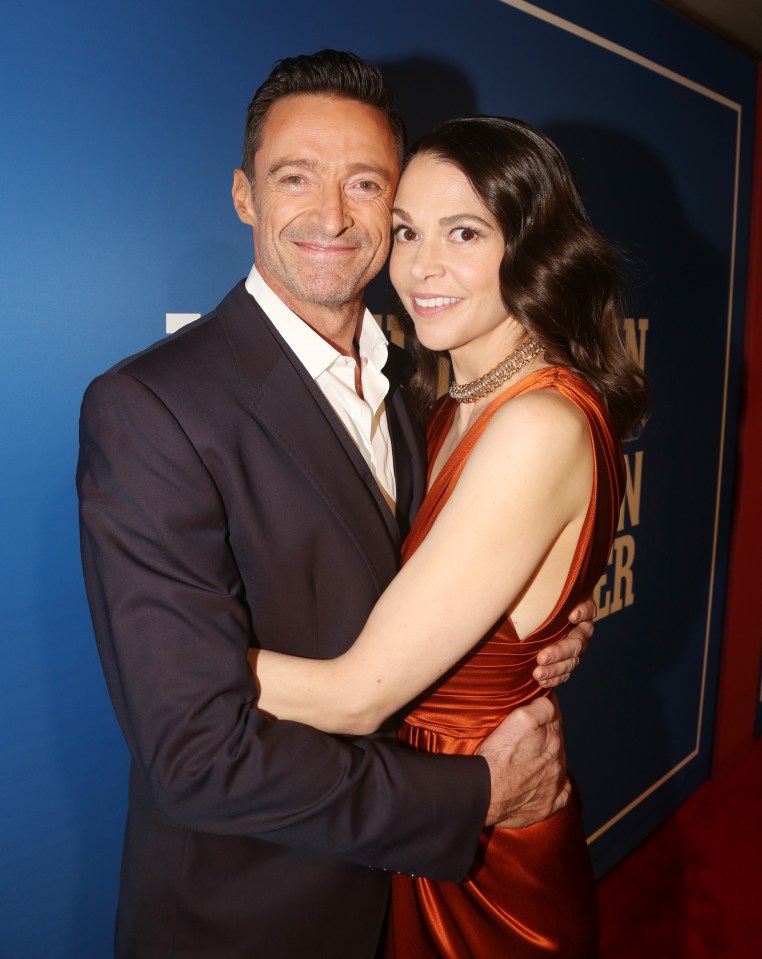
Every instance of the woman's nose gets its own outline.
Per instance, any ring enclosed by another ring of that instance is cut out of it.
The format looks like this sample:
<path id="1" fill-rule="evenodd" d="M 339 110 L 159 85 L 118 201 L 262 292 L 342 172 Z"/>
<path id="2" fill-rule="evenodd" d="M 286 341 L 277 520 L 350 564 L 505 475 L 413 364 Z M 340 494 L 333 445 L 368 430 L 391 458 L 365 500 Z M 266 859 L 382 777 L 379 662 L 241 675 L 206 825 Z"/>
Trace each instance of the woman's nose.
<path id="1" fill-rule="evenodd" d="M 415 254 L 411 266 L 411 274 L 418 279 L 424 279 L 433 276 L 441 276 L 444 272 L 444 266 L 438 244 L 422 240 L 416 245 Z"/>

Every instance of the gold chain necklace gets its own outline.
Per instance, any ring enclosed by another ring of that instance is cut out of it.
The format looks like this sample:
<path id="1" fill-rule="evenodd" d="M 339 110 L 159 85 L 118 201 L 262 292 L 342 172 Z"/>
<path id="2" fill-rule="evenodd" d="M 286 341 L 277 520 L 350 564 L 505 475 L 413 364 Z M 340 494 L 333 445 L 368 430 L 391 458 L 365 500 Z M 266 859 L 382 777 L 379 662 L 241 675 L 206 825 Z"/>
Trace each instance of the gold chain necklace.
<path id="1" fill-rule="evenodd" d="M 477 379 L 464 384 L 452 383 L 449 389 L 449 395 L 458 403 L 473 403 L 488 395 L 512 377 L 523 367 L 529 363 L 545 349 L 537 339 L 532 338 L 529 342 L 513 351 L 498 365 Z"/>

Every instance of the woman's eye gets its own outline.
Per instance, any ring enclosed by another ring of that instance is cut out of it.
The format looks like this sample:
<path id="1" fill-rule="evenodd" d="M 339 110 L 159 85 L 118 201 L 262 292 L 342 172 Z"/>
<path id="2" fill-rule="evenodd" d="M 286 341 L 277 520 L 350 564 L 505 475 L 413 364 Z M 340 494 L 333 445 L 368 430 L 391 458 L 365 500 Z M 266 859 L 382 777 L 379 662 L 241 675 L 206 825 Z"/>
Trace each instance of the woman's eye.
<path id="1" fill-rule="evenodd" d="M 454 230 L 453 234 L 459 242 L 467 242 L 473 240 L 479 235 L 475 229 L 467 227 L 462 227 Z"/>
<path id="2" fill-rule="evenodd" d="M 397 226 L 392 230 L 392 234 L 399 243 L 409 243 L 416 239 L 417 235 L 418 235 L 412 227 L 406 226 Z"/>
<path id="3" fill-rule="evenodd" d="M 410 242 L 416 239 L 417 235 L 413 229 L 404 225 L 400 225 L 393 230 L 394 239 L 399 242 Z"/>

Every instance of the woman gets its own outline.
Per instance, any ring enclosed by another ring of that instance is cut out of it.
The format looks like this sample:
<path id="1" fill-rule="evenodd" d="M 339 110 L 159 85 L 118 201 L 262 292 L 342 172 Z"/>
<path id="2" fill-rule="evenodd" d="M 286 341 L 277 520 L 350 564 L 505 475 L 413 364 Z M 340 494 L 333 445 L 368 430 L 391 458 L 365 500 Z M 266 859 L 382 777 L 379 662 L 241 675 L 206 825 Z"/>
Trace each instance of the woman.
<path id="1" fill-rule="evenodd" d="M 391 277 L 410 319 L 405 321 L 418 346 L 419 370 L 410 388 L 411 399 L 427 410 L 434 397 L 437 353 L 448 352 L 455 377 L 449 396 L 435 405 L 428 425 L 429 491 L 403 550 L 404 567 L 380 599 L 353 648 L 334 661 L 310 661 L 261 651 L 256 662 L 263 710 L 334 732 L 368 733 L 399 708 L 419 697 L 402 724 L 400 737 L 416 749 L 469 754 L 512 709 L 546 693 L 532 678 L 535 656 L 564 633 L 570 609 L 591 593 L 604 567 L 616 529 L 625 478 L 618 439 L 640 426 L 646 409 L 643 377 L 623 347 L 616 259 L 589 223 L 564 158 L 545 136 L 520 121 L 482 117 L 449 121 L 421 140 L 400 181 L 394 211 Z M 409 877 L 395 877 L 387 955 L 393 957 L 560 957 L 588 959 L 597 955 L 594 889 L 576 796 L 567 807 L 547 821 L 523 830 L 485 829 L 471 872 L 460 885 Z"/>

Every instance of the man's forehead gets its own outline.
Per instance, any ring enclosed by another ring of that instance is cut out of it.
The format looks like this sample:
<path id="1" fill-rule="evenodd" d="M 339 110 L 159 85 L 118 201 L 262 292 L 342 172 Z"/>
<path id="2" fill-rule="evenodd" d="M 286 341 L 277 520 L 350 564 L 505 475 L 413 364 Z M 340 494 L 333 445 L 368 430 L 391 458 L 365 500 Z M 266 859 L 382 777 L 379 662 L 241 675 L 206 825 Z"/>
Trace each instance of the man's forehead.
<path id="1" fill-rule="evenodd" d="M 342 113 L 363 112 L 367 111 L 370 115 L 377 116 L 385 122 L 386 118 L 382 111 L 374 106 L 352 97 L 324 92 L 291 93 L 281 96 L 274 100 L 267 111 L 266 120 L 277 114 L 290 114 L 297 112 L 306 115 L 322 116 L 327 110 Z"/>
<path id="2" fill-rule="evenodd" d="M 308 159 L 312 153 L 311 147 L 323 150 L 335 144 L 336 150 L 342 148 L 360 151 L 364 154 L 356 157 L 357 162 L 378 163 L 379 157 L 389 148 L 395 155 L 392 173 L 397 174 L 396 146 L 388 119 L 382 111 L 373 106 L 350 98 L 316 94 L 290 94 L 275 101 L 267 112 L 262 125 L 262 135 L 258 152 L 268 153 L 268 167 L 289 157 Z M 276 159 L 273 152 L 281 155 Z"/>

